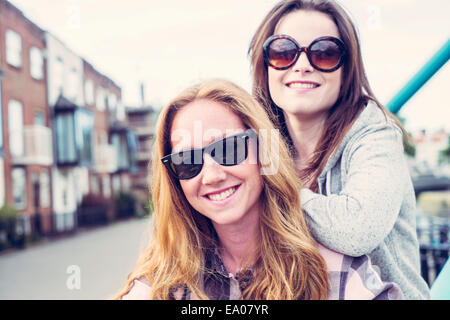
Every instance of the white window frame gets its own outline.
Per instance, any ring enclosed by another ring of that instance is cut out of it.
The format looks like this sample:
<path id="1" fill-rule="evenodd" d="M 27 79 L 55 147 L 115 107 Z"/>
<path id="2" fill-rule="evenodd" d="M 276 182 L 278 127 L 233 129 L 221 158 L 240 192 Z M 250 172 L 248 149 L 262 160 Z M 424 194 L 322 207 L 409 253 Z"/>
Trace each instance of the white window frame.
<path id="1" fill-rule="evenodd" d="M 7 63 L 15 67 L 22 67 L 22 38 L 20 34 L 10 29 L 8 29 L 5 34 L 6 57 Z"/>
<path id="2" fill-rule="evenodd" d="M 85 81 L 85 96 L 86 102 L 88 105 L 92 105 L 94 104 L 94 100 L 95 94 L 93 81 L 90 79 L 89 79 Z"/>
<path id="3" fill-rule="evenodd" d="M 42 208 L 46 208 L 50 207 L 50 177 L 49 170 L 45 169 L 41 171 L 39 179 L 40 187 L 40 196 L 39 194 L 40 200 L 40 204 Z"/>
<path id="4" fill-rule="evenodd" d="M 116 111 L 117 107 L 117 96 L 113 93 L 109 92 L 107 97 L 108 101 L 108 109 L 114 112 Z"/>
<path id="5" fill-rule="evenodd" d="M 75 100 L 73 101 L 77 100 L 77 96 L 81 88 L 79 88 L 78 75 L 79 77 L 78 71 L 75 67 L 73 67 L 68 70 L 67 83 L 66 85 L 65 83 L 65 88 L 68 89 L 63 92 L 67 94 L 68 98 Z"/>
<path id="6" fill-rule="evenodd" d="M 97 91 L 96 98 L 96 106 L 99 111 L 104 111 L 106 107 L 105 104 L 105 89 L 101 87 L 98 87 L 96 91 Z"/>
<path id="7" fill-rule="evenodd" d="M 45 126 L 45 118 L 44 111 L 42 110 L 35 110 L 33 114 L 33 118 L 34 124 L 35 125 Z"/>
<path id="8" fill-rule="evenodd" d="M 122 191 L 121 175 L 113 175 L 112 178 L 112 190 L 114 195 Z"/>
<path id="9" fill-rule="evenodd" d="M 24 113 L 23 104 L 19 101 L 13 99 L 8 102 L 8 110 L 9 138 L 10 152 L 12 156 L 20 156 L 24 155 L 25 148 L 24 133 L 23 111 Z"/>
<path id="10" fill-rule="evenodd" d="M 49 75 L 51 82 L 52 87 L 56 90 L 57 94 L 56 99 L 59 95 L 64 93 L 64 60 L 60 57 L 56 57 L 52 68 L 51 74 Z"/>
<path id="11" fill-rule="evenodd" d="M 27 204 L 27 179 L 26 172 L 25 168 L 21 167 L 13 168 L 11 172 L 13 189 L 14 205 L 15 209 L 21 210 L 25 209 Z M 17 202 L 20 197 L 21 201 Z"/>
<path id="12" fill-rule="evenodd" d="M 102 188 L 103 196 L 106 198 L 110 198 L 111 196 L 111 180 L 109 175 L 103 175 L 101 179 Z"/>
<path id="13" fill-rule="evenodd" d="M 90 189 L 91 193 L 95 194 L 99 194 L 100 192 L 100 188 L 99 177 L 93 174 L 90 177 Z"/>
<path id="14" fill-rule="evenodd" d="M 44 77 L 44 60 L 42 52 L 39 48 L 33 46 L 33 47 L 30 48 L 30 73 L 31 77 L 37 80 L 42 80 Z"/>

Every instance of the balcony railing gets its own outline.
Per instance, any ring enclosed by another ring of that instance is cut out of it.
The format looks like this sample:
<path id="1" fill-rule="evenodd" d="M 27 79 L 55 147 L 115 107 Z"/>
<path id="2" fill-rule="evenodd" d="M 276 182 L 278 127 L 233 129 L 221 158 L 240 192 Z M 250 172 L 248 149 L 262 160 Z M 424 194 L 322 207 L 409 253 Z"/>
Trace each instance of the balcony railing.
<path id="1" fill-rule="evenodd" d="M 135 188 L 148 188 L 149 181 L 149 177 L 145 173 L 143 174 L 138 174 L 132 177 L 132 187 Z"/>
<path id="2" fill-rule="evenodd" d="M 10 132 L 11 156 L 13 164 L 18 165 L 28 165 L 32 164 L 45 165 L 49 166 L 53 163 L 52 142 L 52 133 L 50 128 L 39 125 L 32 125 L 30 126 L 26 126 L 21 130 L 11 130 Z"/>
<path id="3" fill-rule="evenodd" d="M 136 154 L 136 160 L 139 161 L 149 161 L 151 158 L 151 151 L 149 150 L 138 150 L 138 152 Z"/>
<path id="4" fill-rule="evenodd" d="M 153 129 L 150 125 L 146 124 L 145 126 L 133 126 L 133 130 L 134 130 L 137 136 L 153 136 L 154 134 L 154 127 Z"/>

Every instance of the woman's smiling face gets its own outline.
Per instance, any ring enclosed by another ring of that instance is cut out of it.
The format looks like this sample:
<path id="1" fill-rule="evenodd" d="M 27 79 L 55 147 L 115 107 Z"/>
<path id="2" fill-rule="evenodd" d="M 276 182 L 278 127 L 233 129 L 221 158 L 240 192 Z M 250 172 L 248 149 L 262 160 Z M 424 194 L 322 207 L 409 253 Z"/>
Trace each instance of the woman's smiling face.
<path id="1" fill-rule="evenodd" d="M 255 146 L 256 141 L 248 139 L 249 153 L 246 160 L 239 164 L 232 166 L 221 166 L 206 153 L 203 156 L 203 166 L 201 172 L 196 176 L 190 179 L 180 181 L 181 187 L 190 205 L 197 211 L 210 219 L 214 225 L 225 225 L 245 223 L 259 217 L 260 203 L 260 195 L 262 190 L 263 182 L 256 159 L 257 155 Z M 212 142 L 226 137 L 247 130 L 239 117 L 224 104 L 208 100 L 201 99 L 189 103 L 176 113 L 171 126 L 171 140 L 172 152 L 197 148 L 203 148 Z"/>
<path id="2" fill-rule="evenodd" d="M 305 53 L 301 53 L 300 57 L 292 67 L 286 70 L 278 70 L 268 67 L 268 84 L 271 97 L 275 104 L 279 107 L 289 116 L 293 115 L 305 118 L 318 117 L 324 117 L 337 100 L 340 91 L 342 72 L 342 67 L 335 71 L 331 72 L 322 72 L 313 68 L 309 62 Z M 340 39 L 340 37 L 337 27 L 333 20 L 327 15 L 321 12 L 313 11 L 297 10 L 286 15 L 279 21 L 275 29 L 274 34 L 281 35 L 281 34 L 288 35 L 295 39 L 301 46 L 308 46 L 314 40 L 323 36 L 332 36 Z"/>

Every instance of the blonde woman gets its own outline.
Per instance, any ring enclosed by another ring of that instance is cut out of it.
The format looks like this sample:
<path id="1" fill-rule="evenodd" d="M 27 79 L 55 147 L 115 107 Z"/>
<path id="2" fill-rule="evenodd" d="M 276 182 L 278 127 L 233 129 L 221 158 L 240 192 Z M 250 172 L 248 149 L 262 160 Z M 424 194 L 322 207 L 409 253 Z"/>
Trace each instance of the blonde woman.
<path id="1" fill-rule="evenodd" d="M 157 125 L 157 137 L 153 161 L 152 192 L 154 205 L 152 238 L 149 245 L 130 274 L 123 289 L 116 298 L 124 299 L 346 299 L 401 298 L 401 293 L 395 285 L 382 282 L 367 257 L 351 258 L 326 249 L 315 242 L 307 228 L 298 197 L 300 185 L 286 146 L 280 140 L 271 138 L 273 126 L 267 115 L 257 101 L 244 90 L 229 82 L 221 80 L 210 80 L 187 89 L 162 110 Z"/>

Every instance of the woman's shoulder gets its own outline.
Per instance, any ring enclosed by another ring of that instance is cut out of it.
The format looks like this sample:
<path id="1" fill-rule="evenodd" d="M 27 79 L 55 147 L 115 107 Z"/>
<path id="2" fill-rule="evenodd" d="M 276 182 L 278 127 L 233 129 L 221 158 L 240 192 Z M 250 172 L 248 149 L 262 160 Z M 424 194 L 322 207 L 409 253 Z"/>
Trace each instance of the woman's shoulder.
<path id="1" fill-rule="evenodd" d="M 325 171 L 326 171 L 336 164 L 339 159 L 342 159 L 345 163 L 349 164 L 349 160 L 354 152 L 368 146 L 371 151 L 377 152 L 380 150 L 375 150 L 372 146 L 381 146 L 385 151 L 386 148 L 394 150 L 395 152 L 403 147 L 403 135 L 401 130 L 392 118 L 381 108 L 374 101 L 369 101 L 342 139 L 334 155 L 328 160 Z"/>
<path id="2" fill-rule="evenodd" d="M 383 131 L 396 134 L 398 136 L 402 137 L 402 131 L 395 121 L 388 115 L 387 111 L 380 107 L 373 101 L 369 101 L 353 125 L 350 131 L 353 132 L 352 136 L 360 138 L 364 136 L 368 133 L 376 131 L 378 132 Z"/>
<path id="3" fill-rule="evenodd" d="M 134 280 L 130 289 L 121 299 L 124 300 L 146 300 L 150 299 L 151 289 L 150 285 L 145 277 L 141 277 L 139 278 Z"/>
<path id="4" fill-rule="evenodd" d="M 394 119 L 392 118 L 374 102 L 369 102 L 341 143 L 340 148 L 344 159 L 349 159 L 355 151 L 360 150 L 369 151 L 376 154 L 378 158 L 381 154 L 388 155 L 396 155 L 403 154 L 403 132 Z M 379 152 L 381 149 L 382 153 Z"/>
<path id="5" fill-rule="evenodd" d="M 147 279 L 143 276 L 134 280 L 130 289 L 124 296 L 122 296 L 121 300 L 149 300 L 151 293 L 151 287 Z M 186 299 L 186 291 L 184 286 L 179 286 L 173 289 L 171 293 L 173 299 L 178 300 L 182 300 Z"/>

